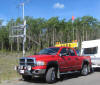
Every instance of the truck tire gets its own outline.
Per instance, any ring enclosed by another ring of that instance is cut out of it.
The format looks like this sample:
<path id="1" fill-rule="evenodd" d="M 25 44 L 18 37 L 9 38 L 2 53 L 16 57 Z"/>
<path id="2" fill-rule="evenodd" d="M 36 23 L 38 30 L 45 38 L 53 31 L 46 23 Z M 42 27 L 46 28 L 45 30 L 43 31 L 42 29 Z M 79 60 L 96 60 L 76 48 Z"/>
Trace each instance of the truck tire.
<path id="1" fill-rule="evenodd" d="M 22 77 L 24 80 L 25 81 L 30 81 L 32 78 L 32 76 L 26 75 L 22 75 Z"/>
<path id="2" fill-rule="evenodd" d="M 57 77 L 57 73 L 54 67 L 50 68 L 49 68 L 46 74 L 46 82 L 49 83 L 54 83 L 55 82 Z"/>
<path id="3" fill-rule="evenodd" d="M 88 75 L 89 71 L 88 66 L 87 64 L 84 64 L 81 70 L 81 75 L 85 76 Z"/>

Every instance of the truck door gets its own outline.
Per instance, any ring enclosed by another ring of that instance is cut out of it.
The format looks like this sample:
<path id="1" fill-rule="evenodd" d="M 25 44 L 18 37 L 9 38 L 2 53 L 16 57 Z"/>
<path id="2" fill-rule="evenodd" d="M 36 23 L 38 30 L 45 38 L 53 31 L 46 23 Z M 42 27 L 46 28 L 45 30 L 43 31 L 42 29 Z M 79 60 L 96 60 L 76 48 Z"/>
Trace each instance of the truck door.
<path id="1" fill-rule="evenodd" d="M 68 48 L 62 48 L 62 50 L 60 52 L 59 61 L 60 71 L 67 72 L 65 71 L 70 71 L 71 67 L 70 69 L 71 59 L 71 57 L 70 59 Z"/>
<path id="2" fill-rule="evenodd" d="M 69 48 L 70 58 L 71 60 L 70 65 L 73 71 L 74 70 L 80 69 L 81 63 L 80 59 L 79 58 L 81 57 L 77 56 L 77 53 L 76 55 L 75 50 L 71 48 Z"/>

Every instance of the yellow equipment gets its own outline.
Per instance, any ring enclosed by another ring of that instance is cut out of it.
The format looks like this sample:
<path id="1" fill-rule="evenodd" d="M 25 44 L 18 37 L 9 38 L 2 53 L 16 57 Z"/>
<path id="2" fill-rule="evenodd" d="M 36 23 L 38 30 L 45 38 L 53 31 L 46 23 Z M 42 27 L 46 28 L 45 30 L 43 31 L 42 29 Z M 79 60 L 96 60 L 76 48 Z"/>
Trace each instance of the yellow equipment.
<path id="1" fill-rule="evenodd" d="M 78 47 L 78 43 L 75 39 L 75 41 L 72 41 L 72 43 L 65 43 L 61 44 L 60 42 L 56 42 L 55 48 L 56 47 L 72 47 L 73 48 Z"/>

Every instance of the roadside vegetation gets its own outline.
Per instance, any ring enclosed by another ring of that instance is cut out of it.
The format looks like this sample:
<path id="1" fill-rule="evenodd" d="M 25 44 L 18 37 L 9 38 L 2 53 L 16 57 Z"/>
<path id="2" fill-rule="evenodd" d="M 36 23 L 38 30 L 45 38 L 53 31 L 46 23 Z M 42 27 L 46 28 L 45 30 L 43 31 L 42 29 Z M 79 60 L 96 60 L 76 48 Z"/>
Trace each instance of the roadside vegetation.
<path id="1" fill-rule="evenodd" d="M 79 49 L 80 47 L 80 43 L 85 40 L 88 40 L 100 38 L 100 21 L 99 21 L 95 18 L 91 16 L 85 16 L 77 18 L 74 20 L 72 24 L 72 19 L 66 20 L 68 19 L 59 19 L 59 17 L 53 17 L 47 20 L 43 18 L 38 18 L 36 19 L 32 17 L 27 16 L 25 17 L 27 24 L 27 37 L 25 47 L 27 51 L 34 50 L 34 52 L 46 47 L 53 46 L 54 46 L 56 42 L 66 43 L 71 42 L 73 41 L 71 40 L 77 40 L 79 43 Z M 0 20 L 0 50 L 5 50 L 13 52 L 14 51 L 21 51 L 22 49 L 22 38 L 10 38 L 9 35 L 11 35 L 11 28 L 14 26 L 18 26 L 22 24 L 23 22 L 24 21 L 20 18 L 15 19 L 17 20 L 12 19 L 9 21 L 8 22 L 6 26 L 1 26 L 3 22 L 3 20 Z M 17 32 L 14 34 L 18 33 L 20 32 Z"/>
<path id="2" fill-rule="evenodd" d="M 22 53 L 18 53 L 14 52 L 13 53 L 7 52 L 0 52 L 0 82 L 4 81 L 5 80 L 9 80 L 13 79 L 18 78 L 21 76 L 18 74 L 17 73 L 14 68 L 15 68 L 16 65 L 18 65 L 18 60 L 21 56 L 22 58 Z M 30 55 L 30 53 L 27 53 L 26 56 Z"/>

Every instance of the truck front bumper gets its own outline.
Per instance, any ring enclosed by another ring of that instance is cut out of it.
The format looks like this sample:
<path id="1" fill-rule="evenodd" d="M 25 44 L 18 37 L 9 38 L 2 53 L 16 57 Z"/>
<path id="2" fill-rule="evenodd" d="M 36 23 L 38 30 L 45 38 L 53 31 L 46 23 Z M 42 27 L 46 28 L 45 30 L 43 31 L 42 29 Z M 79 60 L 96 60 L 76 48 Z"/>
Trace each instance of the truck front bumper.
<path id="1" fill-rule="evenodd" d="M 46 69 L 33 69 L 29 70 L 25 69 L 19 69 L 17 66 L 17 72 L 21 75 L 29 75 L 33 77 L 41 77 L 45 75 Z"/>

